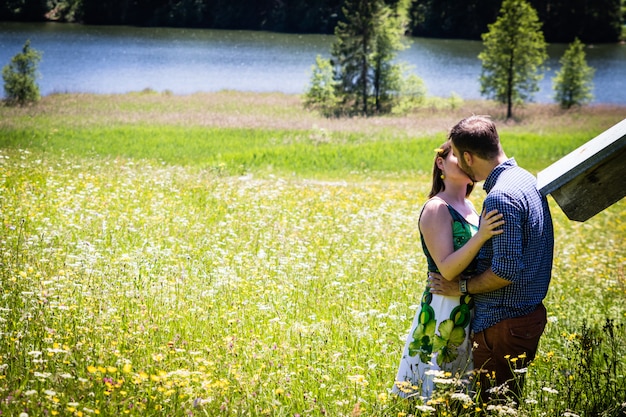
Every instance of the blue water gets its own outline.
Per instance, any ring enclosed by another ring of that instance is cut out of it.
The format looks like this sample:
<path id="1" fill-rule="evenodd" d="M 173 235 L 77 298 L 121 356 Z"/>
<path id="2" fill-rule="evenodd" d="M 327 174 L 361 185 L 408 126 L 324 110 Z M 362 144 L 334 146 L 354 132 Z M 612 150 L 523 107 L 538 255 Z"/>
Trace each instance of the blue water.
<path id="1" fill-rule="evenodd" d="M 44 24 L 0 23 L 0 66 L 8 64 L 12 56 L 20 52 L 25 40 L 30 39 L 33 48 L 43 52 L 38 83 L 43 95 L 59 92 L 121 93 L 149 88 L 158 91 L 168 90 L 176 94 L 186 94 L 203 91 L 236 90 L 262 92 L 276 91 L 297 95 L 305 91 L 310 81 L 311 69 L 317 55 L 329 57 L 333 37 L 328 35 L 303 35 L 262 32 L 157 28 L 103 27 L 48 23 Z M 414 72 L 424 80 L 429 95 L 447 97 L 453 92 L 466 99 L 480 98 L 478 79 L 482 65 L 477 56 L 483 45 L 476 41 L 412 38 L 410 48 L 400 53 L 398 60 L 409 64 Z M 626 45 L 612 44 L 589 47 L 586 51 L 588 64 L 596 69 L 594 80 L 594 103 L 626 104 Z M 552 78 L 559 66 L 558 61 L 567 45 L 550 45 L 549 68 L 534 99 L 538 102 L 553 102 Z"/>

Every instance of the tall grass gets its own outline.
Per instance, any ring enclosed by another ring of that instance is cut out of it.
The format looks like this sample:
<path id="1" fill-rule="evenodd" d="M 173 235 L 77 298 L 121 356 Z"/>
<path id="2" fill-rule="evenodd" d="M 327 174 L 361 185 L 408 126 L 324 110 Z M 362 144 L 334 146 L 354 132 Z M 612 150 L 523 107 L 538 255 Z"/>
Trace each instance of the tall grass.
<path id="1" fill-rule="evenodd" d="M 383 174 L 429 172 L 432 161 L 432 151 L 446 139 L 445 132 L 423 136 L 408 136 L 386 131 L 367 136 L 351 132 L 329 132 L 321 129 L 309 130 L 284 130 L 158 126 L 129 125 L 127 126 L 76 128 L 66 130 L 52 129 L 0 129 L 0 143 L 4 148 L 24 146 L 57 154 L 61 153 L 86 157 L 98 155 L 148 160 L 171 165 L 193 166 L 232 175 L 267 172 L 312 176 L 341 177 L 352 174 L 376 173 Z M 508 154 L 517 158 L 519 163 L 535 173 L 589 140 L 589 132 L 576 132 L 567 135 L 557 134 L 510 133 L 503 136 L 502 140 Z"/>
<path id="2" fill-rule="evenodd" d="M 426 267 L 416 227 L 418 212 L 428 190 L 431 151 L 445 135 L 429 138 L 361 134 L 336 129 L 313 141 L 311 131 L 128 125 L 83 127 L 55 121 L 54 125 L 18 126 L 4 120 L 0 138 L 0 410 L 3 415 L 107 415 L 343 416 L 474 415 L 568 416 L 623 415 L 626 389 L 624 375 L 626 296 L 625 263 L 626 207 L 623 200 L 584 223 L 569 222 L 551 200 L 557 238 L 553 281 L 546 302 L 550 320 L 536 361 L 528 368 L 526 399 L 515 408 L 505 404 L 480 404 L 445 387 L 430 404 L 400 400 L 390 394 L 403 343 L 424 285 Z M 543 136 L 511 134 L 506 151 L 528 165 L 554 159 L 553 152 L 567 152 L 568 139 L 555 135 L 549 144 Z M 251 163 L 250 152 L 266 152 L 266 162 Z M 478 190 L 473 198 L 479 207 L 483 192 Z M 223 137 L 220 147 L 213 144 L 211 138 Z"/>

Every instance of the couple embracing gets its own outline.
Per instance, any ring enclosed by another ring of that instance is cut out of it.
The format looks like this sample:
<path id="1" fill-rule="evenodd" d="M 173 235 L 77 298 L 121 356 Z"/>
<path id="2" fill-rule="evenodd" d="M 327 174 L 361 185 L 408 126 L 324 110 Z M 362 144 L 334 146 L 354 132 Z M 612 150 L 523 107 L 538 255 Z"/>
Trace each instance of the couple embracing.
<path id="1" fill-rule="evenodd" d="M 430 398 L 436 385 L 434 381 L 439 371 L 461 378 L 473 379 L 468 389 L 478 394 L 483 403 L 505 396 L 518 402 L 523 382 L 523 370 L 535 356 L 540 337 L 546 325 L 546 311 L 542 302 L 546 295 L 551 276 L 554 242 L 552 221 L 547 201 L 538 191 L 535 177 L 505 156 L 494 122 L 483 116 L 472 116 L 462 120 L 451 129 L 447 142 L 437 149 L 433 170 L 432 189 L 420 215 L 419 227 L 423 250 L 428 262 L 428 282 L 405 345 L 393 390 L 399 396 Z M 480 217 L 468 199 L 475 181 L 483 181 L 487 194 Z"/>

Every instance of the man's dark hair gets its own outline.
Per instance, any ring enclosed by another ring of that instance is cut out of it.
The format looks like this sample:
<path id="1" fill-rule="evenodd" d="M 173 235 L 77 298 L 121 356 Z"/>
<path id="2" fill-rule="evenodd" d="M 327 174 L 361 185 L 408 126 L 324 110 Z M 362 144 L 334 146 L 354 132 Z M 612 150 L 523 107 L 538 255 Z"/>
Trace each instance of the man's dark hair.
<path id="1" fill-rule="evenodd" d="M 498 133 L 495 125 L 491 119 L 485 116 L 478 116 L 474 115 L 463 119 L 452 128 L 448 136 L 456 148 L 460 153 L 459 158 L 462 158 L 462 154 L 466 151 L 479 157 L 487 160 L 495 158 L 501 151 L 501 147 Z"/>

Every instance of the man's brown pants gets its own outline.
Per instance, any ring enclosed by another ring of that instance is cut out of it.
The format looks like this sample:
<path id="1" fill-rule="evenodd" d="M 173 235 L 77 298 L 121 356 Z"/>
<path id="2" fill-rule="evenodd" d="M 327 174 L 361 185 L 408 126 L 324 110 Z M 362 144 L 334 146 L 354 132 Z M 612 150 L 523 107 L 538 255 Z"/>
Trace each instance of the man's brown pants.
<path id="1" fill-rule="evenodd" d="M 541 303 L 534 311 L 524 316 L 504 320 L 489 328 L 472 336 L 472 341 L 474 345 L 473 356 L 475 369 L 480 372 L 480 392 L 481 398 L 484 403 L 491 399 L 508 397 L 518 402 L 524 382 L 524 372 L 514 372 L 524 369 L 535 357 L 539 341 L 546 324 L 547 316 L 545 307 Z M 489 392 L 492 387 L 507 387 L 510 392 L 503 392 L 499 389 L 494 389 Z"/>

